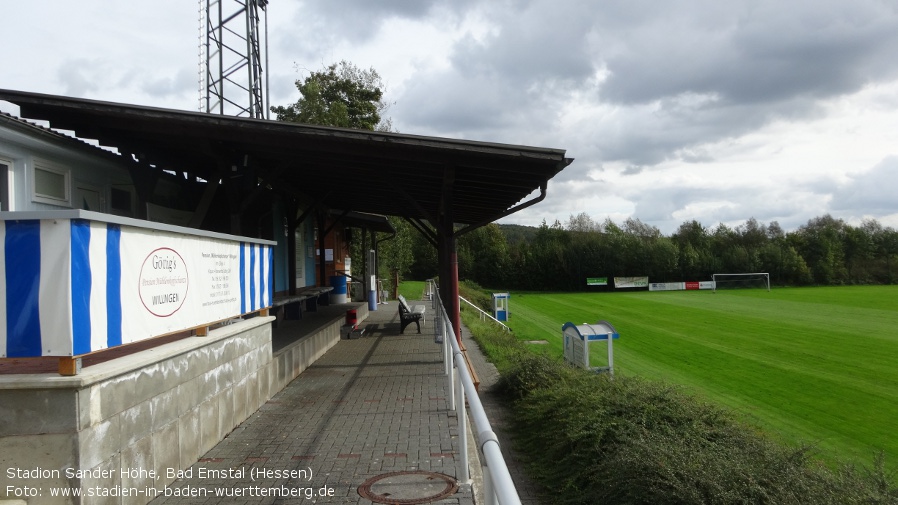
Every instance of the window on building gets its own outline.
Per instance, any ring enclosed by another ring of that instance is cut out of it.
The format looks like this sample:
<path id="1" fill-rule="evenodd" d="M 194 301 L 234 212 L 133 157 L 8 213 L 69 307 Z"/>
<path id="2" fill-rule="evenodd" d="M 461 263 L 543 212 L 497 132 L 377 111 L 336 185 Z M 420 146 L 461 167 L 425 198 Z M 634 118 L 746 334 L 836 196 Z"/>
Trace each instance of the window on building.
<path id="1" fill-rule="evenodd" d="M 10 211 L 10 198 L 9 177 L 9 173 L 13 164 L 5 159 L 0 159 L 0 211 Z"/>
<path id="2" fill-rule="evenodd" d="M 42 160 L 35 159 L 33 166 L 33 190 L 32 199 L 36 202 L 57 205 L 71 206 L 71 170 L 56 164 Z"/>

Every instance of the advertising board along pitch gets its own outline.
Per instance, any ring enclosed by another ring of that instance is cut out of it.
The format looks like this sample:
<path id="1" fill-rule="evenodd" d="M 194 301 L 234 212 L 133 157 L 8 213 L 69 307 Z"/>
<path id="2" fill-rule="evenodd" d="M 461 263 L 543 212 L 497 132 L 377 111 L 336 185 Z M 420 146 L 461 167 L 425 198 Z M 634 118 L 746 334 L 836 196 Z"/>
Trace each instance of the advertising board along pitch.
<path id="1" fill-rule="evenodd" d="M 22 358 L 47 356 L 72 357 L 199 327 L 270 308 L 273 291 L 273 241 L 246 238 L 80 210 L 66 211 L 0 213 L 0 305 L 6 309 L 0 312 L 0 358 Z"/>

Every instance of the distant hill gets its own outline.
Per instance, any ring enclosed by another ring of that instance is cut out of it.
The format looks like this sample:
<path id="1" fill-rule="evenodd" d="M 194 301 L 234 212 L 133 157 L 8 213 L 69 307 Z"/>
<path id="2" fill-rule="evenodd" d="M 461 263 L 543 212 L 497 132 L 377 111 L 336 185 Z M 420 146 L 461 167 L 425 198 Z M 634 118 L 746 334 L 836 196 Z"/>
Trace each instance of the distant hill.
<path id="1" fill-rule="evenodd" d="M 529 226 L 513 224 L 499 224 L 498 226 L 505 236 L 508 244 L 511 245 L 522 242 L 531 243 L 537 232 L 538 228 L 533 226 Z"/>

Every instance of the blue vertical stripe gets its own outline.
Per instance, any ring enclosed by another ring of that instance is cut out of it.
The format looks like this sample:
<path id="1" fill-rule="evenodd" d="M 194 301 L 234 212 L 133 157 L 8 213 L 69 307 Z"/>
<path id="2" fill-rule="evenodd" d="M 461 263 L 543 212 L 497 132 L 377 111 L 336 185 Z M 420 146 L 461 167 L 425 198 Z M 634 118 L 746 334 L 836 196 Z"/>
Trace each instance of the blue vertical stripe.
<path id="1" fill-rule="evenodd" d="M 89 221 L 72 219 L 70 223 L 71 237 L 71 292 L 73 355 L 79 355 L 91 352 L 91 329 L 90 300 L 92 277 L 91 273 L 89 249 L 91 231 Z"/>
<path id="2" fill-rule="evenodd" d="M 120 225 L 107 224 L 106 254 L 107 258 L 107 283 L 106 287 L 107 309 L 107 347 L 114 347 L 122 344 L 122 312 L 121 289 L 121 256 L 120 252 L 121 230 Z"/>
<path id="3" fill-rule="evenodd" d="M 256 272 L 255 264 L 256 260 L 256 245 L 252 244 L 250 247 L 250 280 L 249 278 L 250 286 L 249 285 L 250 293 L 250 311 L 254 311 L 258 308 L 256 305 L 256 285 L 258 281 L 255 276 Z"/>
<path id="4" fill-rule="evenodd" d="M 5 310 L 7 315 L 7 357 L 36 357 L 42 355 L 39 309 L 40 248 L 40 220 L 6 221 L 6 235 L 4 241 L 7 297 Z"/>
<path id="5" fill-rule="evenodd" d="M 240 269 L 239 277 L 240 281 L 240 286 L 241 314 L 247 313 L 246 306 L 246 300 L 245 261 L 245 250 L 246 244 L 241 242 L 240 245 L 240 257 L 239 261 Z"/>

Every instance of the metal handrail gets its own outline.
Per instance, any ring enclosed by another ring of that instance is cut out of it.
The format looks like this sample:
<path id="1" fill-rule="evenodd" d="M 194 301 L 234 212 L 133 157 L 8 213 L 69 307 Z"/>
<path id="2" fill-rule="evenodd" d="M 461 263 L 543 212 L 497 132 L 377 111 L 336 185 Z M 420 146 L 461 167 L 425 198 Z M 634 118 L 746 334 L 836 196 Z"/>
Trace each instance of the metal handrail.
<path id="1" fill-rule="evenodd" d="M 466 303 L 478 311 L 482 322 L 486 318 L 490 319 L 501 326 L 506 331 L 511 331 L 510 327 L 509 327 L 500 321 L 490 314 L 484 311 L 468 300 L 461 296 L 458 296 L 460 300 Z"/>
<path id="2" fill-rule="evenodd" d="M 512 505 L 520 505 L 521 501 L 502 454 L 497 436 L 493 431 L 477 392 L 455 334 L 452 323 L 442 303 L 436 286 L 429 285 L 428 289 L 437 315 L 435 319 L 435 337 L 439 343 L 443 343 L 444 368 L 449 381 L 449 408 L 458 412 L 459 437 L 463 454 L 462 481 L 470 481 L 470 472 L 467 454 L 467 427 L 465 403 L 466 397 L 476 434 L 476 438 L 483 456 L 484 495 L 487 504 Z"/>

